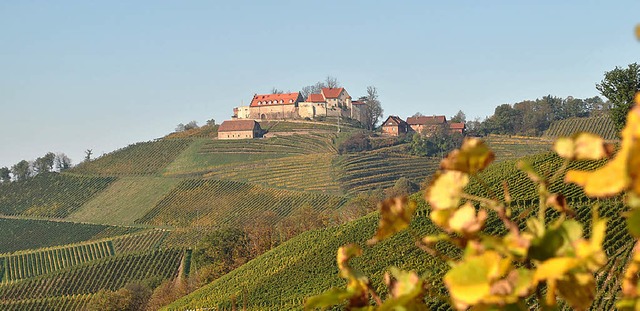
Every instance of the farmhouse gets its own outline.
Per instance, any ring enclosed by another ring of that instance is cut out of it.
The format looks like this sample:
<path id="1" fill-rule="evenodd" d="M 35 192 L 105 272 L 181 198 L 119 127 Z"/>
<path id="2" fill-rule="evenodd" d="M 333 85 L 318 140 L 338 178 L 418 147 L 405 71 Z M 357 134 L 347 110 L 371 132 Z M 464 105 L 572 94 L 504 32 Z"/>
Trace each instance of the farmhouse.
<path id="1" fill-rule="evenodd" d="M 403 120 L 397 116 L 389 116 L 382 124 L 382 133 L 386 135 L 394 136 L 398 136 L 402 134 L 406 134 L 410 129 L 408 123 Z"/>
<path id="2" fill-rule="evenodd" d="M 431 132 L 436 131 L 437 127 L 447 123 L 446 117 L 442 115 L 441 116 L 437 116 L 424 116 L 408 117 L 406 121 L 414 132 L 421 133 L 425 133 L 425 128 L 427 132 Z"/>
<path id="3" fill-rule="evenodd" d="M 253 138 L 260 137 L 262 133 L 259 123 L 254 120 L 227 120 L 220 125 L 218 129 L 218 139 L 249 139 Z"/>

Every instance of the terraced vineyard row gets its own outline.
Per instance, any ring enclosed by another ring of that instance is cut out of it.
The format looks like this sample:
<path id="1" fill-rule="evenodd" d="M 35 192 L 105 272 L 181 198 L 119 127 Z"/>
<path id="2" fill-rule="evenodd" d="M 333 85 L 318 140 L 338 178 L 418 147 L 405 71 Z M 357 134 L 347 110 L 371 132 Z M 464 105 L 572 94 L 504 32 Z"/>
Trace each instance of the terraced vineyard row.
<path id="1" fill-rule="evenodd" d="M 120 254 L 134 252 L 142 252 L 147 251 L 158 248 L 162 242 L 164 238 L 168 235 L 168 231 L 162 230 L 151 230 L 143 233 L 114 238 L 113 240 L 113 244 L 116 254 Z"/>
<path id="2" fill-rule="evenodd" d="M 170 163 L 183 151 L 191 144 L 192 139 L 171 139 L 167 140 L 162 140 L 137 143 L 115 151 L 88 162 L 83 162 L 71 170 L 72 173 L 86 175 L 114 176 L 133 175 L 147 175 L 156 173 L 165 167 Z"/>
<path id="3" fill-rule="evenodd" d="M 341 193 L 340 185 L 334 180 L 332 161 L 336 155 L 325 153 L 323 154 L 316 154 L 293 156 L 282 159 L 273 159 L 250 163 L 243 164 L 241 168 L 230 165 L 217 167 L 205 175 L 206 178 L 230 180 L 260 184 L 265 186 L 295 190 L 320 192 L 327 193 Z"/>
<path id="4" fill-rule="evenodd" d="M 65 222 L 38 220 L 12 219 L 0 218 L 0 254 L 13 252 L 21 250 L 42 248 L 81 242 L 83 241 L 101 239 L 135 232 L 140 230 L 139 228 L 121 227 Z"/>
<path id="5" fill-rule="evenodd" d="M 528 178 L 525 173 L 519 170 L 516 166 L 517 161 L 512 160 L 495 164 L 492 169 L 479 175 L 489 187 L 498 197 L 503 198 L 503 190 L 502 181 L 505 180 L 508 185 L 510 194 L 513 200 L 537 200 L 537 191 L 534 184 Z M 552 152 L 529 157 L 522 159 L 528 162 L 539 172 L 546 176 L 550 177 L 562 166 L 563 160 Z M 586 199 L 582 190 L 576 185 L 563 183 L 563 176 L 559 176 L 555 182 L 551 184 L 549 189 L 553 192 L 559 192 L 569 199 L 573 200 L 582 198 Z M 589 170 L 595 169 L 603 165 L 604 161 L 574 161 L 569 167 L 570 169 Z M 482 185 L 476 182 L 471 182 L 467 191 L 475 193 L 485 196 L 489 195 Z"/>
<path id="6" fill-rule="evenodd" d="M 305 205 L 310 205 L 317 210 L 335 209 L 342 205 L 347 199 L 340 197 L 317 193 L 303 192 L 269 188 L 232 181 L 191 179 L 183 182 L 174 189 L 155 207 L 148 214 L 136 221 L 138 223 L 154 225 L 188 226 L 197 221 L 204 225 L 240 225 L 253 220 L 257 216 L 266 211 L 271 211 L 280 217 L 284 217 L 294 210 Z"/>
<path id="7" fill-rule="evenodd" d="M 85 310 L 93 295 L 89 294 L 85 294 L 83 295 L 75 295 L 38 299 L 29 299 L 13 301 L 0 301 L 0 309 L 7 311 L 36 310 L 59 311 Z"/>
<path id="8" fill-rule="evenodd" d="M 603 116 L 580 118 L 574 118 L 553 122 L 545 133 L 545 136 L 554 138 L 564 136 L 570 136 L 578 132 L 588 132 L 600 135 L 602 138 L 609 140 L 614 140 L 618 138 L 614 123 L 608 115 L 603 115 Z"/>
<path id="9" fill-rule="evenodd" d="M 553 143 L 552 139 L 540 137 L 516 136 L 498 135 L 490 135 L 482 139 L 496 155 L 496 162 L 514 159 L 518 159 L 522 157 L 529 156 L 535 154 L 544 153 L 550 151 Z"/>
<path id="10" fill-rule="evenodd" d="M 44 173 L 23 181 L 18 181 L 4 184 L 0 184 L 0 214 L 61 218 L 65 217 L 88 201 L 95 195 L 108 187 L 117 178 L 113 177 L 82 177 L 56 173 Z"/>
<path id="11" fill-rule="evenodd" d="M 259 122 L 262 129 L 268 130 L 271 133 L 276 132 L 289 132 L 312 131 L 324 131 L 333 133 L 337 132 L 337 119 L 334 124 L 329 123 L 307 122 L 299 122 L 277 121 L 265 121 Z M 353 128 L 344 124 L 341 125 L 341 130 L 347 131 Z"/>
<path id="12" fill-rule="evenodd" d="M 101 289 L 116 290 L 135 280 L 142 280 L 154 277 L 161 279 L 168 279 L 176 276 L 184 251 L 176 249 L 150 251 L 143 254 L 129 254 L 104 258 L 91 263 L 77 266 L 62 270 L 43 276 L 0 285 L 0 301 L 35 299 L 60 296 L 95 293 Z"/>
<path id="13" fill-rule="evenodd" d="M 229 153 L 233 154 L 240 153 L 255 153 L 278 154 L 292 155 L 299 154 L 332 153 L 337 153 L 332 140 L 336 134 L 296 134 L 294 135 L 279 136 L 270 138 L 247 140 L 218 140 L 210 141 L 199 151 L 202 153 Z"/>
<path id="14" fill-rule="evenodd" d="M 405 177 L 417 183 L 421 182 L 436 171 L 439 166 L 439 159 L 404 155 L 395 153 L 384 153 L 372 152 L 364 154 L 344 155 L 337 159 L 333 164 L 340 170 L 337 179 L 346 193 L 351 194 L 362 191 L 372 190 L 378 188 L 385 188 L 392 187 L 399 178 Z"/>
<path id="15" fill-rule="evenodd" d="M 5 277 L 0 280 L 4 282 L 9 282 L 22 279 L 30 278 L 60 270 L 83 263 L 106 257 L 116 255 L 111 241 L 101 241 L 94 243 L 89 243 L 59 248 L 22 252 L 4 257 L 5 267 Z"/>

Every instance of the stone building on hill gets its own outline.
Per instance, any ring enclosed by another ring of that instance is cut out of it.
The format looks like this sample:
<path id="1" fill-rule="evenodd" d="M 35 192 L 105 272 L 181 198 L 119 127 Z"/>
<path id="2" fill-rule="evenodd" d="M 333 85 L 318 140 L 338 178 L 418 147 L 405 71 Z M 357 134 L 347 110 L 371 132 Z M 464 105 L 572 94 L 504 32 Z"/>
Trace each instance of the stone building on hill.
<path id="1" fill-rule="evenodd" d="M 311 94 L 304 100 L 299 93 L 273 94 L 255 94 L 249 106 L 243 106 L 234 108 L 234 118 L 241 119 L 266 120 L 301 119 L 307 118 L 312 119 L 322 117 L 341 117 L 354 119 L 362 122 L 363 118 L 364 110 L 366 106 L 364 102 L 354 101 L 344 88 L 322 88 L 319 94 Z"/>
<path id="2" fill-rule="evenodd" d="M 220 125 L 218 129 L 218 139 L 250 139 L 254 138 L 261 137 L 262 133 L 259 123 L 254 120 L 227 120 Z"/>
<path id="3" fill-rule="evenodd" d="M 407 133 L 410 129 L 409 125 L 403 120 L 397 116 L 389 116 L 382 124 L 381 130 L 384 135 L 394 136 L 398 136 Z"/>

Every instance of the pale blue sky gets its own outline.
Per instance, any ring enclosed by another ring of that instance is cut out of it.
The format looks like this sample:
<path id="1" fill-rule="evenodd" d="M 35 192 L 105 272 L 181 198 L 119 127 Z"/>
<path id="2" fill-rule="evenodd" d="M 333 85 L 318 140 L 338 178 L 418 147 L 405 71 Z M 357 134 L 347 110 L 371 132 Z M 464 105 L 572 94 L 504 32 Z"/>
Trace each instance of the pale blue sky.
<path id="1" fill-rule="evenodd" d="M 497 105 L 541 97 L 545 95 L 584 97 L 599 95 L 594 87 L 605 71 L 639 61 L 640 45 L 633 37 L 633 29 L 639 21 L 640 1 L 385 1 L 140 1 L 0 1 L 0 166 L 10 166 L 22 159 L 31 160 L 49 151 L 68 153 L 75 163 L 81 161 L 84 149 L 93 149 L 96 156 L 135 142 L 158 138 L 172 131 L 178 123 L 195 120 L 202 124 L 211 117 L 219 121 L 229 118 L 233 107 L 249 101 L 254 93 L 266 93 L 273 87 L 294 91 L 331 75 L 337 77 L 353 97 L 363 95 L 368 84 L 378 88 L 385 113 L 406 117 L 416 112 L 451 116 L 461 108 L 470 119 L 490 115 Z"/>

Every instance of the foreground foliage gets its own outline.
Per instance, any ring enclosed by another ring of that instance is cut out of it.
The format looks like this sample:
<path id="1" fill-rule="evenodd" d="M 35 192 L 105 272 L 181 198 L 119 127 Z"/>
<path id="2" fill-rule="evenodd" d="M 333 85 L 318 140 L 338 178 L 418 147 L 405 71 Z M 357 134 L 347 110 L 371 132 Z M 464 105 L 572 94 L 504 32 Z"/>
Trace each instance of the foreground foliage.
<path id="1" fill-rule="evenodd" d="M 418 241 L 422 249 L 435 256 L 446 258 L 451 267 L 442 279 L 447 289 L 451 305 L 456 309 L 465 310 L 471 307 L 484 310 L 493 309 L 528 310 L 532 303 L 544 309 L 556 309 L 559 298 L 574 309 L 581 310 L 589 308 L 596 295 L 596 273 L 608 263 L 603 245 L 608 221 L 599 217 L 597 203 L 593 207 L 590 230 L 574 218 L 575 212 L 561 192 L 551 192 L 549 185 L 559 178 L 572 161 L 596 160 L 612 156 L 614 147 L 593 134 L 580 133 L 570 137 L 558 139 L 553 148 L 565 160 L 561 168 L 548 177 L 522 160 L 518 166 L 537 187 L 538 207 L 531 217 L 527 215 L 524 228 L 512 219 L 511 195 L 505 182 L 502 198 L 487 188 L 488 197 L 467 194 L 464 190 L 471 179 L 479 179 L 479 173 L 493 161 L 494 155 L 481 140 L 468 139 L 441 162 L 440 170 L 433 179 L 425 195 L 431 207 L 430 218 L 443 232 L 425 236 Z M 415 272 L 392 269 L 384 277 L 390 295 L 383 302 L 366 276 L 350 266 L 349 260 L 362 254 L 361 246 L 350 244 L 338 249 L 337 262 L 341 277 L 347 280 L 347 288 L 334 288 L 323 294 L 309 298 L 305 308 L 327 308 L 347 301 L 347 309 L 372 310 L 389 310 L 397 308 L 413 310 L 426 310 L 425 300 L 428 290 L 425 280 Z M 588 197 L 601 198 L 614 197 L 626 192 L 625 203 L 630 209 L 627 220 L 630 234 L 640 238 L 640 165 L 640 95 L 636 95 L 636 108 L 629 113 L 620 148 L 615 157 L 594 171 L 568 170 L 564 182 L 580 185 Z M 375 244 L 407 228 L 415 209 L 415 204 L 401 197 L 382 202 L 379 228 L 368 244 Z M 622 283 L 622 295 L 617 307 L 631 310 L 640 308 L 640 296 L 638 272 L 640 268 L 640 242 L 635 248 Z M 506 231 L 501 234 L 488 234 L 484 231 L 490 212 L 500 220 Z M 452 245 L 463 251 L 461 256 L 449 257 L 436 247 L 443 242 Z M 549 217 L 548 210 L 555 210 L 555 216 Z"/>

